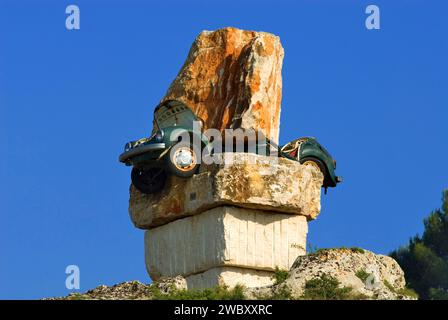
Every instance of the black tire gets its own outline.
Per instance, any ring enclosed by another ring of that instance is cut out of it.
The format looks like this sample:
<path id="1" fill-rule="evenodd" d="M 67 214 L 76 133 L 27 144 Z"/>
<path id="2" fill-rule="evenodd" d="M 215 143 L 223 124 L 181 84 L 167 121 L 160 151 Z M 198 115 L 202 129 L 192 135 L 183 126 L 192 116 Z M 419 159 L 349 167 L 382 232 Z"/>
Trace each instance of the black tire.
<path id="1" fill-rule="evenodd" d="M 166 173 L 164 169 L 160 168 L 152 167 L 154 168 L 133 168 L 131 173 L 131 177 L 132 183 L 140 192 L 147 194 L 152 194 L 161 191 L 165 184 L 167 177 Z"/>
<path id="2" fill-rule="evenodd" d="M 303 164 L 305 164 L 307 162 L 312 162 L 316 164 L 318 166 L 324 177 L 324 179 L 322 187 L 326 188 L 325 189 L 325 194 L 329 185 L 329 181 L 331 180 L 328 174 L 328 172 L 325 164 L 320 160 L 316 158 L 312 157 L 305 157 L 307 158 L 300 159 L 300 163 Z"/>
<path id="3" fill-rule="evenodd" d="M 192 144 L 178 143 L 172 147 L 170 151 L 165 158 L 167 170 L 171 173 L 177 176 L 184 178 L 188 178 L 194 175 L 198 170 L 200 165 L 198 162 L 198 160 L 201 155 L 201 151 L 199 148 L 195 148 Z"/>
<path id="4" fill-rule="evenodd" d="M 305 157 L 307 158 L 300 159 L 300 163 L 303 164 L 304 164 L 307 162 L 312 162 L 316 164 L 317 165 L 324 176 L 325 179 L 327 176 L 327 170 L 325 164 L 320 160 L 316 158 L 310 157 Z"/>

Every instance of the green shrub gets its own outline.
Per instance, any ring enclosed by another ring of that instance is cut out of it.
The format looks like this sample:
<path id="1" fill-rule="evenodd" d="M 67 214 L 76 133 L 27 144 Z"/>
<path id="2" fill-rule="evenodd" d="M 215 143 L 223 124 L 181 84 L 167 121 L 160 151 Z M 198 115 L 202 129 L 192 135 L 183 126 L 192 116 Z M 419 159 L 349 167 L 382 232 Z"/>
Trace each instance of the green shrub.
<path id="1" fill-rule="evenodd" d="M 420 298 L 419 297 L 418 293 L 414 290 L 410 288 L 404 287 L 406 288 L 399 289 L 397 293 L 401 295 L 411 297 L 416 299 Z M 442 300 L 444 300 L 448 299 L 448 293 L 445 298 Z"/>
<path id="2" fill-rule="evenodd" d="M 314 255 L 318 255 L 324 253 L 326 251 L 331 250 L 328 248 L 320 248 L 316 250 L 312 253 L 310 254 Z"/>
<path id="3" fill-rule="evenodd" d="M 286 285 L 279 285 L 272 295 L 268 295 L 256 297 L 259 299 L 266 300 L 289 300 L 293 299 L 291 289 Z"/>
<path id="4" fill-rule="evenodd" d="M 89 299 L 88 296 L 84 295 L 80 293 L 74 293 L 70 294 L 67 298 L 67 300 L 85 300 Z"/>
<path id="5" fill-rule="evenodd" d="M 361 269 L 359 270 L 354 274 L 364 283 L 366 282 L 368 278 L 371 274 L 366 272 L 365 270 Z"/>
<path id="6" fill-rule="evenodd" d="M 356 253 L 364 254 L 365 252 L 365 250 L 361 248 L 357 247 L 341 247 L 340 249 L 344 250 L 348 250 L 353 252 Z"/>
<path id="7" fill-rule="evenodd" d="M 405 287 L 401 289 L 397 290 L 386 280 L 383 281 L 383 282 L 386 287 L 391 291 L 394 293 L 401 295 L 410 297 L 418 299 L 419 297 L 418 293 L 412 289 L 410 288 Z"/>
<path id="8" fill-rule="evenodd" d="M 384 280 L 383 283 L 390 291 L 395 292 L 395 288 L 386 280 Z"/>
<path id="9" fill-rule="evenodd" d="M 273 277 L 275 281 L 274 283 L 277 285 L 278 285 L 284 282 L 287 278 L 289 274 L 290 273 L 286 270 L 281 270 L 277 267 L 276 266 L 275 271 Z"/>
<path id="10" fill-rule="evenodd" d="M 347 250 L 351 251 L 355 253 L 359 253 L 364 254 L 365 252 L 365 250 L 361 248 L 357 247 L 340 247 L 338 248 L 321 248 L 309 253 L 309 255 L 318 255 L 330 250 Z"/>
<path id="11" fill-rule="evenodd" d="M 361 248 L 357 247 L 352 247 L 349 249 L 353 252 L 355 252 L 363 254 L 365 253 L 365 250 Z"/>
<path id="12" fill-rule="evenodd" d="M 356 297 L 352 294 L 352 287 L 340 287 L 340 282 L 335 278 L 329 275 L 324 274 L 319 278 L 317 278 L 307 281 L 305 285 L 305 290 L 302 298 L 310 300 L 341 300 L 352 299 Z"/>
<path id="13" fill-rule="evenodd" d="M 185 289 L 181 290 L 172 287 L 167 294 L 162 293 L 156 286 L 151 286 L 151 289 L 150 289 L 153 300 L 245 300 L 244 292 L 244 288 L 240 285 L 236 285 L 233 289 L 228 289 L 228 287 L 224 287 L 218 286 L 213 288 L 207 289 L 195 289 L 189 290 Z"/>
<path id="14" fill-rule="evenodd" d="M 441 288 L 430 288 L 429 291 L 429 299 L 434 300 L 448 300 L 448 292 L 445 290 Z"/>
<path id="15" fill-rule="evenodd" d="M 424 230 L 422 235 L 417 235 L 411 238 L 405 246 L 400 247 L 389 255 L 396 260 L 404 271 L 407 285 L 418 293 L 421 299 L 448 299 L 448 189 L 443 191 L 441 207 L 431 212 L 424 220 Z"/>

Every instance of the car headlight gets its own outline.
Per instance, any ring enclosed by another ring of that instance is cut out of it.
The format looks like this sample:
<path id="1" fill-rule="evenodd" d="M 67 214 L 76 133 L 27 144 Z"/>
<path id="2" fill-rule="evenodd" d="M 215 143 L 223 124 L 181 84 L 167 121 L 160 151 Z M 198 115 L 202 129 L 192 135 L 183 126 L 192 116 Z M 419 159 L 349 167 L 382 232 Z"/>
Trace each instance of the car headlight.
<path id="1" fill-rule="evenodd" d="M 129 142 L 125 144 L 124 149 L 125 152 L 130 151 L 128 150 L 132 149 L 132 144 L 133 143 Z"/>

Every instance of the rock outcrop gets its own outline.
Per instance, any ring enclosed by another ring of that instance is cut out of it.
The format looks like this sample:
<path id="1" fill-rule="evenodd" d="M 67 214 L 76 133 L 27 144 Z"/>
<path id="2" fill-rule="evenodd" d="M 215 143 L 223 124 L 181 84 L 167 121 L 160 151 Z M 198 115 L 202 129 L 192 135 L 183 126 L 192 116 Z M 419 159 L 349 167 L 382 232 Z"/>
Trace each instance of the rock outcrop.
<path id="1" fill-rule="evenodd" d="M 339 284 L 339 288 L 345 292 L 344 296 L 332 296 L 333 299 L 400 300 L 412 300 L 417 298 L 409 289 L 406 289 L 403 272 L 395 260 L 389 257 L 375 254 L 369 251 L 357 248 L 327 249 L 303 256 L 298 257 L 289 272 L 285 281 L 281 283 L 262 287 L 243 287 L 245 299 L 275 298 L 286 299 L 324 299 L 324 295 L 329 292 L 321 291 L 322 296 L 317 295 L 311 296 L 307 294 L 307 287 L 311 280 L 322 279 L 323 276 L 328 276 L 336 280 Z M 172 298 L 175 292 L 188 289 L 188 280 L 180 276 L 169 278 L 164 278 L 150 285 L 145 285 L 137 281 L 126 282 L 111 287 L 100 286 L 83 294 L 72 294 L 67 297 L 55 299 L 164 299 L 164 296 Z M 231 286 L 238 284 L 231 270 L 220 270 L 216 276 L 223 277 L 231 277 L 234 282 Z M 239 284 L 245 285 L 246 278 L 243 271 Z M 328 284 L 326 290 L 332 290 Z M 181 294 L 184 299 L 188 294 Z M 326 289 L 323 285 L 321 289 Z"/>
<path id="2" fill-rule="evenodd" d="M 225 28 L 214 31 L 203 31 L 195 40 L 183 66 L 168 90 L 163 100 L 172 99 L 180 100 L 190 106 L 197 115 L 204 120 L 205 129 L 212 128 L 222 130 L 229 127 L 236 113 L 243 116 L 237 125 L 247 129 L 259 129 L 273 141 L 278 142 L 281 100 L 282 81 L 281 72 L 284 53 L 279 37 L 268 33 L 262 32 L 247 31 L 234 28 Z"/>
<path id="3" fill-rule="evenodd" d="M 357 248 L 342 248 L 340 249 L 324 249 L 312 254 L 297 257 L 289 272 L 288 276 L 284 282 L 278 285 L 250 290 L 249 296 L 255 297 L 261 295 L 270 296 L 281 290 L 290 290 L 292 299 L 297 299 L 306 297 L 307 284 L 310 280 L 317 279 L 321 279 L 325 276 L 335 279 L 339 282 L 339 288 L 350 288 L 350 293 L 349 298 L 358 299 L 396 300 L 407 299 L 415 299 L 415 296 L 409 294 L 410 291 L 405 290 L 405 282 L 404 273 L 401 268 L 395 260 L 387 256 L 374 254 L 373 252 Z"/>

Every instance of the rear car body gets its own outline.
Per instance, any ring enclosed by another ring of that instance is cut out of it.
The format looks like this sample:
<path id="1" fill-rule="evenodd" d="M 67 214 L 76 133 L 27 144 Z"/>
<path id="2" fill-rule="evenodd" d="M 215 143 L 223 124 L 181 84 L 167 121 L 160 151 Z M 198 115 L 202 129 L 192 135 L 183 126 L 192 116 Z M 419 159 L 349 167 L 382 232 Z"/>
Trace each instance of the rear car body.
<path id="1" fill-rule="evenodd" d="M 282 154 L 288 158 L 298 161 L 303 164 L 309 162 L 313 162 L 317 165 L 324 175 L 323 187 L 325 188 L 331 187 L 335 187 L 338 183 L 342 182 L 342 178 L 335 174 L 336 166 L 336 162 L 325 148 L 317 142 L 316 138 L 308 137 L 305 137 L 296 139 L 286 144 L 280 149 Z"/>
<path id="2" fill-rule="evenodd" d="M 222 144 L 225 140 L 209 141 L 206 135 L 202 132 L 203 122 L 189 107 L 177 100 L 167 100 L 158 105 L 154 112 L 154 126 L 153 133 L 150 137 L 128 142 L 125 146 L 124 152 L 119 156 L 119 161 L 128 166 L 134 166 L 131 175 L 133 184 L 141 191 L 145 193 L 153 193 L 159 191 L 163 186 L 167 177 L 166 173 L 169 172 L 183 178 L 188 178 L 197 172 L 203 155 L 213 153 L 213 142 Z M 253 152 L 270 156 L 273 151 L 277 155 L 305 165 L 312 165 L 318 168 L 324 175 L 323 186 L 326 192 L 328 187 L 334 187 L 343 180 L 335 175 L 336 163 L 326 149 L 319 144 L 315 138 L 305 137 L 291 141 L 281 148 L 276 145 L 266 138 L 255 141 L 256 149 L 247 150 L 243 152 Z M 235 144 L 230 152 L 235 152 Z M 248 143 L 244 139 L 243 144 Z"/>

